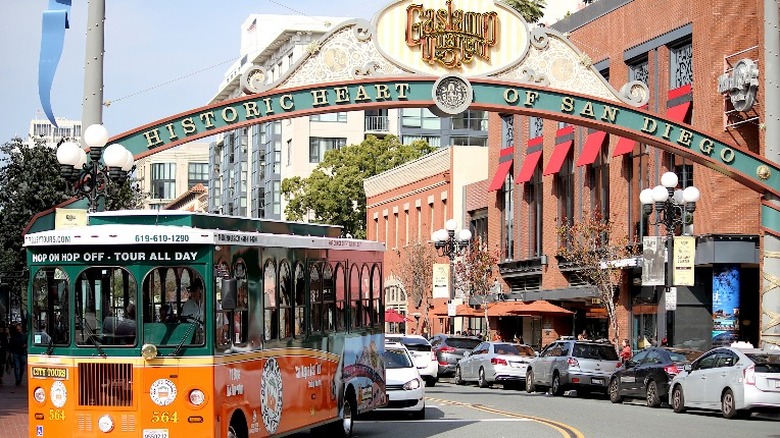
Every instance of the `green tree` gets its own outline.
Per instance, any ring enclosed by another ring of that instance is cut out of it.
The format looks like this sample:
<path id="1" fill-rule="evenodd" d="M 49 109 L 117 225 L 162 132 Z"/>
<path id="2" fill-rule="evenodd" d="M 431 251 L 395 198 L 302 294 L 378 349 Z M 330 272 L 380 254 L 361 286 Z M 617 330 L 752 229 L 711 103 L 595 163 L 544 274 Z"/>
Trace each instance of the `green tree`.
<path id="1" fill-rule="evenodd" d="M 317 223 L 325 223 L 344 226 L 344 232 L 358 238 L 365 238 L 365 209 L 366 199 L 363 183 L 365 179 L 396 167 L 431 152 L 435 149 L 423 141 L 416 141 L 409 145 L 403 145 L 396 136 L 388 136 L 382 139 L 370 135 L 363 142 L 327 151 L 323 159 L 312 172 L 308 178 L 295 177 L 283 179 L 280 191 L 288 202 L 285 211 L 286 219 L 294 221 L 308 220 Z"/>
<path id="2" fill-rule="evenodd" d="M 495 276 L 494 268 L 497 266 L 498 259 L 498 250 L 492 251 L 488 248 L 487 243 L 479 239 L 474 241 L 461 260 L 456 263 L 455 268 L 455 273 L 460 282 L 465 284 L 470 296 L 478 301 L 483 311 L 487 329 L 487 333 L 490 333 L 490 327 L 488 315 L 488 310 L 490 305 L 495 299 L 490 295 L 493 291 Z"/>
<path id="3" fill-rule="evenodd" d="M 544 9 L 546 5 L 546 0 L 501 0 L 506 4 L 517 11 L 528 23 L 537 23 L 544 15 Z"/>
<path id="4" fill-rule="evenodd" d="M 616 315 L 616 302 L 619 297 L 619 287 L 624 270 L 620 262 L 636 257 L 638 253 L 636 246 L 630 242 L 626 236 L 616 231 L 615 224 L 602 216 L 598 211 L 592 214 L 585 213 L 582 219 L 573 222 L 565 221 L 557 228 L 561 244 L 558 253 L 564 260 L 577 268 L 577 273 L 585 280 L 596 288 L 601 303 L 607 312 L 613 338 L 614 344 L 619 346 L 620 332 Z"/>

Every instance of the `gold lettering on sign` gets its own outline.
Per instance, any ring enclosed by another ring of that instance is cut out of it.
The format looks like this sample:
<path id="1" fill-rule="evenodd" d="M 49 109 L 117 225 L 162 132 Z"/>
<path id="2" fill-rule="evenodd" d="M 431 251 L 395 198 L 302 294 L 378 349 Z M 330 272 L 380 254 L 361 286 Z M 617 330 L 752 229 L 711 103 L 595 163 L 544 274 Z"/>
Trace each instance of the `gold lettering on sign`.
<path id="1" fill-rule="evenodd" d="M 446 0 L 447 9 L 425 9 L 422 4 L 411 4 L 406 8 L 407 16 L 407 23 L 405 36 L 407 45 L 411 47 L 420 46 L 422 59 L 430 64 L 438 63 L 448 68 L 460 68 L 464 63 L 469 64 L 477 57 L 489 62 L 491 48 L 498 43 L 499 21 L 496 11 L 483 13 L 473 12 L 466 12 L 461 9 L 453 9 L 452 0 Z"/>

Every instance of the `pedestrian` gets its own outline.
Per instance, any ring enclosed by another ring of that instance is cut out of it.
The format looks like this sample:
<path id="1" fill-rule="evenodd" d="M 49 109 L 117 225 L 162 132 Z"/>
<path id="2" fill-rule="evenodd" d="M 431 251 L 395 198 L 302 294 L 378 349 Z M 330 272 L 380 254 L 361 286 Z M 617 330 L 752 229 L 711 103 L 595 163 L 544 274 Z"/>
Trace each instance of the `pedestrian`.
<path id="1" fill-rule="evenodd" d="M 20 386 L 26 367 L 27 357 L 27 350 L 26 334 L 23 332 L 21 324 L 18 323 L 12 327 L 9 340 L 9 350 L 12 356 L 15 381 L 15 386 Z"/>
<path id="2" fill-rule="evenodd" d="M 622 344 L 622 348 L 620 352 L 620 356 L 621 362 L 625 363 L 626 362 L 632 358 L 633 354 L 633 353 L 628 339 L 623 339 Z"/>

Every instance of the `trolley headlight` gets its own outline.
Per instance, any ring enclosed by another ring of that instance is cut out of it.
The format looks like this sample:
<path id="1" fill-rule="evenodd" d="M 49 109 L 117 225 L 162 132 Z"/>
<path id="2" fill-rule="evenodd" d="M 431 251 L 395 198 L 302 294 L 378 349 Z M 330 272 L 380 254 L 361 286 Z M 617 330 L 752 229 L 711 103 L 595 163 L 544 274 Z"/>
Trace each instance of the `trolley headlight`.
<path id="1" fill-rule="evenodd" d="M 404 384 L 403 389 L 406 390 L 412 390 L 417 389 L 421 386 L 420 381 L 421 380 L 416 378 Z"/>
<path id="2" fill-rule="evenodd" d="M 151 344 L 147 343 L 142 346 L 141 354 L 144 359 L 148 361 L 153 359 L 157 357 L 158 353 L 157 348 L 154 344 Z"/>
<path id="3" fill-rule="evenodd" d="M 34 391 L 34 398 L 38 403 L 42 404 L 45 402 L 46 398 L 46 394 L 44 389 L 40 387 L 37 387 Z"/>
<path id="4" fill-rule="evenodd" d="M 112 418 L 107 414 L 106 414 L 99 418 L 98 423 L 98 427 L 102 432 L 107 433 L 112 431 L 114 427 L 114 423 Z"/>
<path id="5" fill-rule="evenodd" d="M 189 394 L 189 402 L 195 406 L 199 406 L 202 405 L 205 401 L 205 395 L 202 390 L 197 389 L 193 389 Z"/>

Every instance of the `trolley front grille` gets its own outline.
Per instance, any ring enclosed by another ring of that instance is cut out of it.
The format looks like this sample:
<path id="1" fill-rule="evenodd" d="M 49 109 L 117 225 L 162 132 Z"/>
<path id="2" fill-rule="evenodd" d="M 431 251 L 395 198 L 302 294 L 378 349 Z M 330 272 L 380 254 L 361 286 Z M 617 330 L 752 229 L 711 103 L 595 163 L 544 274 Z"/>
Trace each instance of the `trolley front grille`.
<path id="1" fill-rule="evenodd" d="M 80 406 L 133 406 L 133 371 L 132 364 L 122 363 L 80 363 L 78 367 L 79 387 L 78 397 Z"/>

